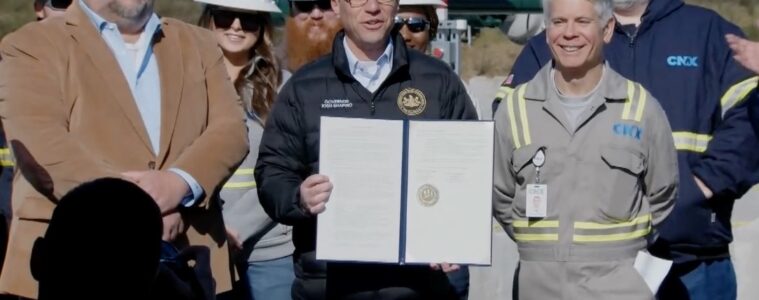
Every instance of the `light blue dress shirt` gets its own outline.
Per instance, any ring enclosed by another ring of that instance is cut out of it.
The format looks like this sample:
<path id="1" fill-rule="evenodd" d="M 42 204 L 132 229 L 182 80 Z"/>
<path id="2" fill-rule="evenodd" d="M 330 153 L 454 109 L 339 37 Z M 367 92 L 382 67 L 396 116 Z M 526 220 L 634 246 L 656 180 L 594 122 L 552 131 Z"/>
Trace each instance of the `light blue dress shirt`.
<path id="1" fill-rule="evenodd" d="M 153 152 L 157 155 L 160 148 L 161 118 L 161 90 L 160 75 L 156 59 L 153 50 L 153 37 L 160 31 L 161 23 L 157 15 L 153 13 L 146 24 L 144 29 L 137 42 L 133 44 L 129 44 L 124 41 L 116 24 L 107 21 L 92 10 L 81 0 L 78 0 L 80 5 L 112 52 L 118 63 L 123 74 L 127 81 L 134 100 L 139 111 L 148 134 Z M 177 168 L 168 169 L 183 178 L 191 189 L 191 194 L 182 200 L 183 205 L 190 206 L 203 195 L 203 189 L 191 175 L 184 171 Z"/>
<path id="2" fill-rule="evenodd" d="M 376 91 L 389 75 L 391 71 L 394 49 L 393 43 L 389 40 L 386 48 L 382 55 L 375 61 L 360 61 L 351 50 L 348 45 L 346 37 L 343 40 L 343 44 L 347 57 L 351 74 L 358 82 L 368 90 L 373 93 Z"/>

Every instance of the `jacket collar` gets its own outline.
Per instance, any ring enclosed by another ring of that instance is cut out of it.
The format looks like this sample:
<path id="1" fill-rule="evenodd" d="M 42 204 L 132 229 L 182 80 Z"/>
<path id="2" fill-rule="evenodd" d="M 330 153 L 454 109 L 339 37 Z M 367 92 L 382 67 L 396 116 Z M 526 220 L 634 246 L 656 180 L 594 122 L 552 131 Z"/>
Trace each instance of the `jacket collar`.
<path id="1" fill-rule="evenodd" d="M 599 91 L 607 101 L 615 101 L 627 99 L 627 80 L 611 68 L 607 62 L 605 70 L 605 76 L 601 79 L 606 81 L 599 87 Z M 527 99 L 542 101 L 548 100 L 548 93 L 553 89 L 550 80 L 554 80 L 550 76 L 554 61 L 552 60 L 545 65 L 527 85 L 524 96 Z"/>
<path id="2" fill-rule="evenodd" d="M 118 104 L 145 145 L 144 149 L 151 155 L 155 155 L 152 148 L 141 116 L 128 85 L 112 52 L 91 20 L 79 5 L 79 1 L 73 1 L 71 7 L 65 12 L 66 29 L 79 46 L 88 56 L 94 69 L 98 73 L 113 96 L 113 100 Z M 156 33 L 153 49 L 160 70 L 161 90 L 161 140 L 157 159 L 163 164 L 167 158 L 169 142 L 172 138 L 181 100 L 181 94 L 183 87 L 184 77 L 182 52 L 179 34 L 174 27 L 178 26 L 164 17 L 161 21 L 161 30 Z"/>
<path id="3" fill-rule="evenodd" d="M 642 17 L 640 26 L 638 30 L 639 34 L 646 31 L 656 22 L 662 19 L 671 14 L 671 13 L 685 5 L 685 3 L 681 0 L 651 0 L 648 5 Z M 620 26 L 618 25 L 616 30 L 622 30 Z"/>
<path id="4" fill-rule="evenodd" d="M 346 77 L 353 78 L 351 73 L 346 51 L 343 45 L 343 39 L 345 38 L 345 34 L 344 30 L 337 33 L 333 41 L 332 59 L 333 65 L 339 73 Z M 394 29 L 389 36 L 393 45 L 393 54 L 391 71 L 387 78 L 392 77 L 397 71 L 408 66 L 408 51 L 404 41 L 400 38 L 398 38 L 399 34 Z"/>

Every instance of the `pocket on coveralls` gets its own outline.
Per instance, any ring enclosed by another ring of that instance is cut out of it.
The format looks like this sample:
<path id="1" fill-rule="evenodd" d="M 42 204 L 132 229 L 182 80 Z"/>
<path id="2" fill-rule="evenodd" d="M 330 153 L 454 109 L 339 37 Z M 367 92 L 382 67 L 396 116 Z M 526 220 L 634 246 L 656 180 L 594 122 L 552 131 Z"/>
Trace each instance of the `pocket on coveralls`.
<path id="1" fill-rule="evenodd" d="M 641 206 L 641 198 L 638 194 L 641 189 L 642 182 L 641 175 L 645 169 L 645 161 L 642 154 L 631 149 L 618 148 L 614 147 L 603 147 L 601 150 L 602 161 L 610 168 L 610 172 L 608 176 L 597 176 L 605 179 L 601 181 L 607 184 L 611 187 L 610 194 L 600 200 L 601 204 L 600 208 L 604 215 L 611 220 L 626 221 L 637 214 Z"/>

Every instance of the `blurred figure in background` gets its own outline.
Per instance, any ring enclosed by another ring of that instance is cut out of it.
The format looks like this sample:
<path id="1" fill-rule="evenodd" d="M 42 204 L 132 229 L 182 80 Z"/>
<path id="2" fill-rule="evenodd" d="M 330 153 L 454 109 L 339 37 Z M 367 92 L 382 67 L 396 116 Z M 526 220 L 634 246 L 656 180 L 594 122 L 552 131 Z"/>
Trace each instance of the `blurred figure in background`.
<path id="1" fill-rule="evenodd" d="M 408 48 L 416 50 L 426 54 L 434 56 L 430 47 L 431 40 L 435 40 L 440 22 L 436 12 L 436 8 L 447 6 L 442 0 L 399 0 L 399 11 L 394 19 L 395 25 L 394 30 L 398 31 L 402 37 Z M 468 286 L 468 270 L 465 266 L 461 270 L 448 275 L 458 279 L 457 280 L 460 284 L 461 291 L 464 295 Z M 479 118 L 481 116 L 479 103 L 470 93 L 466 82 L 464 82 Z"/>
<path id="2" fill-rule="evenodd" d="M 276 98 L 279 87 L 291 75 L 286 71 L 282 71 L 274 53 L 272 37 L 271 13 L 281 13 L 273 1 L 259 0 L 238 1 L 232 0 L 195 0 L 206 4 L 199 21 L 199 26 L 211 29 L 222 50 L 227 71 L 244 105 L 250 151 L 242 163 L 223 186 L 220 195 L 225 224 L 237 267 L 242 279 L 248 299 L 267 300 L 289 299 L 294 275 L 292 256 L 293 249 L 291 227 L 279 224 L 271 220 L 260 205 L 253 172 L 257 158 L 264 123 Z"/>
<path id="3" fill-rule="evenodd" d="M 290 14 L 286 21 L 286 29 L 284 46 L 286 51 L 283 51 L 286 56 L 281 58 L 287 70 L 293 73 L 299 69 L 304 65 L 332 51 L 332 42 L 335 35 L 341 28 L 337 14 L 332 9 L 330 0 L 290 0 Z"/>
<path id="4" fill-rule="evenodd" d="M 72 0 L 34 0 L 34 9 L 37 20 L 39 21 L 49 17 L 62 16 L 67 8 L 72 4 Z"/>
<path id="5" fill-rule="evenodd" d="M 429 46 L 431 41 L 435 39 L 439 24 L 439 19 L 436 12 L 436 8 L 445 6 L 444 2 L 440 0 L 400 0 L 400 4 L 399 11 L 395 18 L 396 29 L 400 32 L 408 48 L 414 49 L 424 53 L 429 54 Z"/>

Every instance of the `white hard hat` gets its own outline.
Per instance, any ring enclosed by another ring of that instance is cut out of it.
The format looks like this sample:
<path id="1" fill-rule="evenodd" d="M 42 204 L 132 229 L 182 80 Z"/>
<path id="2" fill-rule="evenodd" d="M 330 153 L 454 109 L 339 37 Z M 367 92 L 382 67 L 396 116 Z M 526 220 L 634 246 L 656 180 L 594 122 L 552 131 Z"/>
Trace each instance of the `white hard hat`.
<path id="1" fill-rule="evenodd" d="M 228 8 L 251 11 L 259 11 L 266 12 L 281 13 L 281 11 L 276 4 L 274 0 L 194 0 L 198 2 Z"/>
<path id="2" fill-rule="evenodd" d="M 446 3 L 441 0 L 400 0 L 398 4 L 402 6 L 411 5 L 429 5 L 433 6 L 446 7 Z"/>

